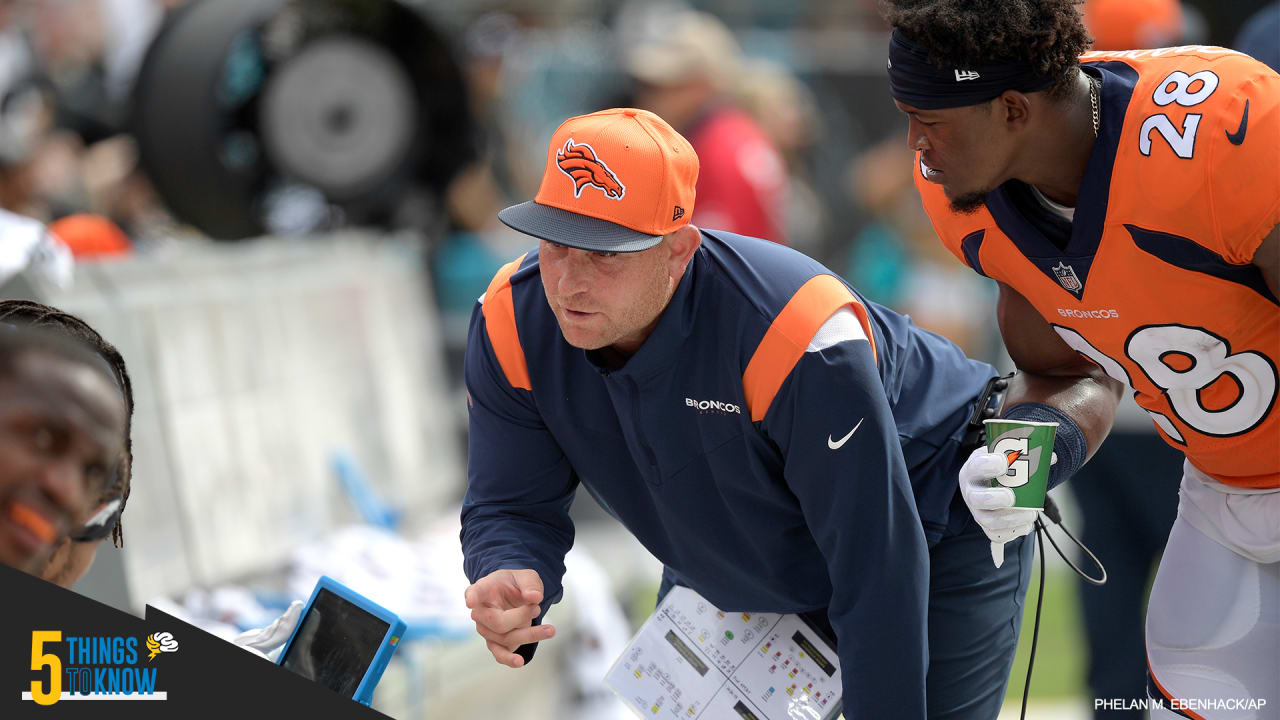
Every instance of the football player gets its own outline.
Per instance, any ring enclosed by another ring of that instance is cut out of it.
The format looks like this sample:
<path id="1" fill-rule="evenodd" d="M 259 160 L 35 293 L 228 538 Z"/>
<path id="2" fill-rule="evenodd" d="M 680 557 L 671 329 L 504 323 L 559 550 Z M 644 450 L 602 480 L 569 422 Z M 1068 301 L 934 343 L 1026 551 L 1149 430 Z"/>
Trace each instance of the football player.
<path id="1" fill-rule="evenodd" d="M 1280 329 L 1280 75 L 1244 54 L 1212 46 L 1083 53 L 1089 41 L 1074 0 L 934 0 L 928 3 L 899 0 L 883 6 L 893 30 L 888 71 L 894 103 L 909 117 L 909 144 L 917 152 L 916 183 L 941 241 L 968 267 L 999 282 L 998 321 L 1021 380 L 1008 402 L 1021 418 L 1059 421 L 1057 478 L 1067 476 L 1105 436 L 1116 401 L 1104 389 L 1126 386 L 1168 443 L 1185 452 L 1179 509 L 1151 595 L 1147 614 L 1148 689 L 1160 717 L 1278 717 L 1280 708 L 1280 413 L 1276 411 Z M 995 541 L 1031 531 L 1031 518 L 1011 529 L 993 492 L 970 492 L 994 474 L 990 457 L 978 451 L 961 472 L 961 488 Z"/>

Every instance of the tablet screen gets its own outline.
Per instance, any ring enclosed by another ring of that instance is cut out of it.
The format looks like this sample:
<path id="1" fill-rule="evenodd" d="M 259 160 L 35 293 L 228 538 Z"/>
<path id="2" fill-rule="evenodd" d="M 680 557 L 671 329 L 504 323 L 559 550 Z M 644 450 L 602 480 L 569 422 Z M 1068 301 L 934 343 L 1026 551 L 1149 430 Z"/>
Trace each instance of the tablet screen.
<path id="1" fill-rule="evenodd" d="M 321 588 L 304 617 L 280 664 L 290 670 L 348 697 L 354 695 L 389 630 L 389 624 L 325 588 Z"/>

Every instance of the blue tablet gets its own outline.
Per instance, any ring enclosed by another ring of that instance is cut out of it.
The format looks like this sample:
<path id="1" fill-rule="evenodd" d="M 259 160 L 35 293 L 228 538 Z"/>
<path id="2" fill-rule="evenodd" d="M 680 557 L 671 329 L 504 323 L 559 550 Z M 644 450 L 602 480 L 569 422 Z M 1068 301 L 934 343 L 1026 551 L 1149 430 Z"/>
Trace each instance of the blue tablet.
<path id="1" fill-rule="evenodd" d="M 300 616 L 300 620 L 281 653 L 277 664 L 365 705 L 370 705 L 374 690 L 398 645 L 407 626 L 396 615 L 327 576 L 321 576 Z"/>

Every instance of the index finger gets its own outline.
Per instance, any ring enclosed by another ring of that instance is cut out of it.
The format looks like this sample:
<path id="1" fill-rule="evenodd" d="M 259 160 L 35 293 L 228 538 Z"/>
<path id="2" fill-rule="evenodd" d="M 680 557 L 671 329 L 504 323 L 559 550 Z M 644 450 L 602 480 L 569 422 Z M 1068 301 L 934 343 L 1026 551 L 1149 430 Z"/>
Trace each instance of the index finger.
<path id="1" fill-rule="evenodd" d="M 507 609 L 539 604 L 542 594 L 540 589 L 522 588 L 515 583 L 501 585 L 499 593 L 502 604 L 493 606 Z"/>
<path id="2" fill-rule="evenodd" d="M 543 584 L 539 574 L 533 570 L 512 571 L 512 578 L 515 586 L 520 590 L 518 603 L 540 604 L 543 598 Z"/>
<path id="3" fill-rule="evenodd" d="M 498 571 L 479 580 L 468 588 L 465 595 L 467 607 L 474 609 L 482 607 L 496 608 L 504 610 L 535 604 L 528 590 L 523 590 L 520 586 L 520 575 L 509 571 Z M 541 593 L 539 590 L 537 595 L 540 600 Z"/>
<path id="4" fill-rule="evenodd" d="M 502 595 L 500 583 L 491 582 L 487 577 L 467 587 L 464 596 L 466 607 L 473 609 L 487 607 L 502 607 Z"/>

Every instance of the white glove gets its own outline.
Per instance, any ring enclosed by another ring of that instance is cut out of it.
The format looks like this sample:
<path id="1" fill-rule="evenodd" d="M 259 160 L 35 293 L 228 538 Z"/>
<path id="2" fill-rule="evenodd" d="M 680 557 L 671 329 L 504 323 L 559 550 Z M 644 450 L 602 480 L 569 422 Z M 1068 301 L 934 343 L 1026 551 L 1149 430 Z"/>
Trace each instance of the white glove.
<path id="1" fill-rule="evenodd" d="M 231 641 L 235 644 L 275 663 L 283 645 L 289 638 L 298 623 L 304 603 L 296 599 L 283 614 L 265 628 L 253 629 L 243 632 Z"/>
<path id="2" fill-rule="evenodd" d="M 1004 557 L 1004 544 L 1032 532 L 1039 510 L 1014 507 L 1015 497 L 1013 490 L 1000 486 L 992 487 L 991 480 L 1007 472 L 1008 464 L 1003 454 L 991 453 L 984 447 L 979 447 L 972 453 L 959 472 L 959 485 L 962 496 L 971 513 L 991 541 L 991 555 L 997 569 L 1002 565 Z"/>

